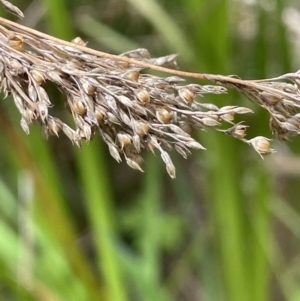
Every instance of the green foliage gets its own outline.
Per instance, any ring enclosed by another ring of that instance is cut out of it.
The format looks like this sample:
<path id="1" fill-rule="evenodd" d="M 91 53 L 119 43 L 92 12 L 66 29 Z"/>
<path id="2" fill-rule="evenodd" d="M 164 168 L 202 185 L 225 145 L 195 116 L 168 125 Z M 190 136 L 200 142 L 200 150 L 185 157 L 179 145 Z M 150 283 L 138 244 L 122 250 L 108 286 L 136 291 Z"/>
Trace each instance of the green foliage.
<path id="1" fill-rule="evenodd" d="M 297 180 L 299 172 L 296 168 L 299 159 L 295 156 L 290 173 L 283 172 L 291 157 L 278 154 L 283 161 L 272 169 L 277 153 L 263 161 L 244 145 L 229 137 L 210 132 L 198 134 L 198 138 L 209 150 L 196 152 L 186 161 L 173 155 L 177 170 L 177 180 L 169 179 L 159 159 L 149 154 L 144 166 L 145 174 L 130 170 L 126 164 L 119 165 L 111 160 L 98 137 L 80 150 L 71 146 L 65 137 L 44 139 L 38 127 L 32 127 L 30 135 L 25 137 L 18 124 L 19 116 L 10 104 L 11 98 L 3 99 L 0 117 L 0 171 L 0 300 L 111 300 L 115 301 L 136 300 L 175 300 L 236 301 L 299 300 L 299 229 L 300 223 Z M 80 1 L 46 0 L 32 4 L 47 6 L 45 15 L 37 16 L 29 9 L 24 21 L 41 17 L 43 22 L 35 24 L 36 28 L 67 40 L 78 35 L 89 41 L 89 46 L 118 53 L 139 47 L 145 47 L 155 55 L 179 53 L 180 68 L 203 72 L 230 74 L 254 78 L 275 76 L 292 70 L 291 48 L 294 42 L 287 38 L 287 29 L 281 17 L 284 10 L 293 1 L 264 1 L 264 5 L 252 5 L 232 0 L 191 0 L 161 1 L 156 0 Z M 269 133 L 263 113 L 256 108 L 255 116 L 248 120 L 253 131 Z M 231 105 L 248 101 L 231 91 L 227 97 L 217 96 L 207 101 Z M 25 12 L 31 1 L 15 1 Z M 56 90 L 51 92 L 57 104 L 62 102 Z M 243 18 L 251 18 L 247 28 L 242 22 Z M 292 146 L 297 149 L 300 142 L 295 142 Z M 247 31 L 257 27 L 252 35 Z M 58 105 L 57 114 L 62 114 Z"/>

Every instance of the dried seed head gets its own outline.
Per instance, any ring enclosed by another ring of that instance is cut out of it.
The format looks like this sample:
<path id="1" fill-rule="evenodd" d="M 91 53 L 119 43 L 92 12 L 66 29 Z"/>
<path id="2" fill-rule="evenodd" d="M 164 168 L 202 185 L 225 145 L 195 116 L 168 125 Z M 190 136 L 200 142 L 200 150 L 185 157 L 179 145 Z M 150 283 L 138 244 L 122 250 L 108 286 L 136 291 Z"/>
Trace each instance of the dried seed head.
<path id="1" fill-rule="evenodd" d="M 37 116 L 35 112 L 28 108 L 26 108 L 23 112 L 23 114 L 22 114 L 25 119 L 28 123 L 30 123 L 36 120 L 37 120 Z"/>
<path id="2" fill-rule="evenodd" d="M 130 167 L 140 170 L 141 158 L 138 154 L 143 148 L 153 151 L 159 150 L 170 176 L 175 178 L 175 168 L 167 152 L 174 149 L 185 158 L 190 154 L 190 149 L 205 149 L 202 145 L 195 141 L 190 135 L 193 129 L 204 129 L 215 126 L 216 131 L 224 120 L 232 124 L 231 128 L 219 131 L 250 144 L 261 156 L 272 152 L 267 138 L 257 137 L 248 141 L 244 139 L 247 126 L 234 122 L 235 114 L 253 113 L 251 109 L 235 106 L 227 106 L 219 108 L 215 104 L 195 102 L 195 96 L 226 93 L 226 89 L 221 86 L 192 84 L 182 85 L 183 79 L 177 76 L 162 77 L 155 75 L 142 73 L 143 67 L 139 67 L 140 61 L 157 65 L 176 65 L 176 54 L 152 59 L 146 49 L 138 49 L 122 54 L 123 57 L 136 58 L 136 62 L 121 62 L 116 55 L 109 59 L 93 53 L 76 45 L 86 45 L 80 38 L 73 39 L 73 46 L 46 38 L 42 40 L 34 34 L 28 35 L 14 27 L 10 31 L 0 28 L 2 40 L 7 41 L 9 45 L 3 45 L 0 60 L 0 87 L 5 97 L 11 94 L 22 118 L 21 123 L 23 130 L 28 133 L 30 123 L 37 121 L 41 124 L 45 136 L 58 134 L 61 129 L 71 141 L 79 146 L 82 140 L 91 140 L 97 131 L 108 146 L 112 156 L 120 163 L 122 154 Z M 280 139 L 287 139 L 295 135 L 300 135 L 300 96 L 300 71 L 271 80 L 249 81 L 223 76 L 204 74 L 205 79 L 234 88 L 248 96 L 267 110 L 271 118 L 270 125 L 273 134 Z M 75 123 L 75 130 L 51 115 L 48 111 L 54 104 L 41 84 L 51 82 L 66 95 L 68 105 Z M 292 84 L 284 82 L 289 80 Z M 3 4 L 6 0 L 0 0 Z"/>
<path id="3" fill-rule="evenodd" d="M 130 135 L 129 135 L 125 133 L 119 133 L 118 132 L 117 137 L 121 146 L 121 149 L 125 148 L 123 147 L 130 144 L 131 144 L 131 139 Z"/>
<path id="4" fill-rule="evenodd" d="M 150 128 L 149 125 L 144 122 L 139 121 L 135 123 L 135 129 L 136 133 L 140 136 L 143 136 L 148 134 Z"/>
<path id="5" fill-rule="evenodd" d="M 41 85 L 45 80 L 44 74 L 41 72 L 37 70 L 34 69 L 30 71 L 30 73 L 33 79 L 37 85 Z"/>
<path id="6" fill-rule="evenodd" d="M 9 37 L 8 41 L 8 45 L 14 49 L 19 51 L 23 51 L 24 44 L 24 40 L 22 36 L 15 34 L 13 34 L 13 35 Z"/>
<path id="7" fill-rule="evenodd" d="M 142 103 L 140 104 L 144 104 L 144 105 L 149 102 L 150 98 L 150 95 L 147 90 L 139 90 L 136 95 L 137 95 L 138 100 Z"/>
<path id="8" fill-rule="evenodd" d="M 224 120 L 225 121 L 226 121 L 230 123 L 234 120 L 234 113 L 232 112 L 233 113 L 228 113 L 220 115 L 220 118 Z"/>
<path id="9" fill-rule="evenodd" d="M 246 130 L 248 126 L 244 125 L 240 123 L 237 124 L 230 128 L 225 130 L 219 130 L 220 132 L 224 132 L 224 133 L 240 140 L 242 140 L 246 135 Z"/>
<path id="10" fill-rule="evenodd" d="M 270 149 L 270 142 L 268 142 L 272 140 L 262 136 L 258 136 L 256 137 L 251 139 L 246 142 L 251 145 L 258 154 L 263 158 L 262 155 L 267 155 L 272 153 L 275 151 L 272 149 Z"/>
<path id="11" fill-rule="evenodd" d="M 167 123 L 171 120 L 172 116 L 171 112 L 165 108 L 159 108 L 156 112 L 156 116 L 159 122 L 160 121 L 162 123 Z"/>
<path id="12" fill-rule="evenodd" d="M 237 125 L 231 135 L 236 138 L 239 139 L 243 139 L 245 137 L 246 133 L 246 128 L 248 127 L 241 125 Z"/>
<path id="13" fill-rule="evenodd" d="M 11 62 L 11 70 L 13 70 L 16 74 L 24 72 L 23 71 L 23 67 L 21 63 L 22 62 L 20 62 L 17 60 L 13 58 L 12 57 L 10 64 Z"/>
<path id="14" fill-rule="evenodd" d="M 104 120 L 104 119 L 106 112 L 104 109 L 105 108 L 97 107 L 95 109 L 95 116 L 99 124 L 100 123 Z"/>
<path id="15" fill-rule="evenodd" d="M 81 115 L 82 115 L 86 114 L 87 110 L 86 106 L 83 101 L 80 101 L 82 100 L 75 98 L 77 99 L 74 99 L 73 105 L 75 112 Z"/>
<path id="16" fill-rule="evenodd" d="M 137 70 L 130 70 L 130 71 L 125 73 L 123 76 L 123 77 L 132 81 L 136 82 L 138 81 L 140 76 L 140 72 Z"/>
<path id="17" fill-rule="evenodd" d="M 61 125 L 58 119 L 56 118 L 51 118 L 53 117 L 49 118 L 48 119 L 48 126 L 50 134 L 55 135 L 58 137 L 58 133 L 61 129 Z"/>
<path id="18" fill-rule="evenodd" d="M 71 42 L 75 44 L 82 45 L 80 46 L 85 46 L 87 43 L 82 40 L 81 37 L 77 37 L 73 39 L 72 40 Z"/>
<path id="19" fill-rule="evenodd" d="M 189 89 L 185 87 L 181 88 L 178 91 L 179 96 L 187 103 L 189 103 L 193 101 L 195 96 L 195 93 Z"/>

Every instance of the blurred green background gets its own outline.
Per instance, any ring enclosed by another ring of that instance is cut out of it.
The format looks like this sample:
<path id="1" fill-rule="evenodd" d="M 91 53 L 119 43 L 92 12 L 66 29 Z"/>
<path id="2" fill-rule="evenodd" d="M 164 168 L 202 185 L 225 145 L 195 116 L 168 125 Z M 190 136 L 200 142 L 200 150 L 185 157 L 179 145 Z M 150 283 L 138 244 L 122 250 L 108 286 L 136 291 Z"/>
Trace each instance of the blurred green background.
<path id="1" fill-rule="evenodd" d="M 130 169 L 125 163 L 118 164 L 111 159 L 106 148 L 98 137 L 79 151 L 65 136 L 45 140 L 38 126 L 32 125 L 29 137 L 23 133 L 19 124 L 20 115 L 12 104 L 11 97 L 1 101 L 0 127 L 0 300 L 78 301 L 270 301 L 300 301 L 300 204 L 299 200 L 300 138 L 286 144 L 273 141 L 277 153 L 262 161 L 254 151 L 245 145 L 214 131 L 193 133 L 208 150 L 195 152 L 187 161 L 172 153 L 177 170 L 177 180 L 170 179 L 160 158 L 147 153 L 143 174 Z M 26 15 L 23 24 L 68 40 L 80 35 L 93 48 L 117 54 L 138 47 L 147 48 L 154 57 L 174 53 L 179 53 L 178 63 L 181 69 L 209 73 L 236 74 L 243 78 L 259 78 L 276 76 L 299 69 L 300 3 L 295 0 L 91 0 L 12 0 Z M 251 107 L 256 112 L 245 120 L 250 127 L 247 138 L 259 135 L 270 137 L 267 114 L 234 91 L 225 96 L 208 97 L 202 101 L 225 105 L 237 104 Z M 55 101 L 57 114 L 64 115 L 63 98 L 58 91 L 49 89 L 50 97 Z M 2 10 L 2 15 L 12 18 Z"/>

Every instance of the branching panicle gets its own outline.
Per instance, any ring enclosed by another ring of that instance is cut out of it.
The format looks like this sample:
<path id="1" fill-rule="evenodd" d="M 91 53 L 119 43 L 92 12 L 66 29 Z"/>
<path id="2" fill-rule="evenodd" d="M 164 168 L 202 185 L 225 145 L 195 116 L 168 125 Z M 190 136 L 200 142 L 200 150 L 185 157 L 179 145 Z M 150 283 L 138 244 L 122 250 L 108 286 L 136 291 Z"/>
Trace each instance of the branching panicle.
<path id="1" fill-rule="evenodd" d="M 227 94 L 227 88 L 234 88 L 269 112 L 270 118 L 270 127 L 274 136 L 283 141 L 300 134 L 300 114 L 297 110 L 300 106 L 300 73 L 290 73 L 273 79 L 257 80 L 244 80 L 229 76 L 184 72 L 169 67 L 176 67 L 176 54 L 151 59 L 149 52 L 142 48 L 118 55 L 114 55 L 97 51 L 86 47 L 84 42 L 78 37 L 71 42 L 63 41 L 7 20 L 0 17 L 0 48 L 1 52 L 0 63 L 0 87 L 5 96 L 12 95 L 16 106 L 21 115 L 21 127 L 28 135 L 30 123 L 36 122 L 40 124 L 46 137 L 62 132 L 75 144 L 80 146 L 82 141 L 89 141 L 98 133 L 108 146 L 109 152 L 116 161 L 121 162 L 123 158 L 130 167 L 142 171 L 141 165 L 143 160 L 139 153 L 144 149 L 152 151 L 158 150 L 170 176 L 175 178 L 175 168 L 168 152 L 174 150 L 185 158 L 190 154 L 190 149 L 205 149 L 202 145 L 195 141 L 190 135 L 192 129 L 214 128 L 252 146 L 259 155 L 263 156 L 273 152 L 270 148 L 270 139 L 260 136 L 245 140 L 247 126 L 241 122 L 235 123 L 235 115 L 253 113 L 249 108 L 234 106 L 219 107 L 214 104 L 199 101 L 205 94 Z M 62 120 L 50 114 L 53 104 L 44 87 L 46 82 L 52 82 L 65 96 L 65 102 L 73 117 L 76 126 L 74 130 Z M 210 80 L 216 85 L 184 84 L 184 77 Z M 143 73 L 146 68 L 162 71 L 172 75 L 164 77 Z M 4 0 L 0 1 L 9 11 L 21 17 L 19 10 Z M 219 127 L 226 122 L 230 126 L 224 130 Z"/>

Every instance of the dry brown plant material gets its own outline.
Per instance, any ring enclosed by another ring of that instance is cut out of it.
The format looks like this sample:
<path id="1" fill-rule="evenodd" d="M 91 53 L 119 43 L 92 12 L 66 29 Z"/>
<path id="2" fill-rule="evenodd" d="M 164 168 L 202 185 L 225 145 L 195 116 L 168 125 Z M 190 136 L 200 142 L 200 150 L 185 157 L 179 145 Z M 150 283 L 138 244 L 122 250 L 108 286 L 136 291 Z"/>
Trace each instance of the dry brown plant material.
<path id="1" fill-rule="evenodd" d="M 244 94 L 268 112 L 270 116 L 270 127 L 273 135 L 281 141 L 300 134 L 300 114 L 298 109 L 300 105 L 300 72 L 289 73 L 273 79 L 255 80 L 244 80 L 231 76 L 187 72 L 176 70 L 176 55 L 169 55 L 152 59 L 146 49 L 141 48 L 118 55 L 114 55 L 87 48 L 79 37 L 70 42 L 64 41 L 26 27 L 0 17 L 0 48 L 1 52 L 0 63 L 0 87 L 5 96 L 12 95 L 16 106 L 21 115 L 21 128 L 29 135 L 29 125 L 34 122 L 39 123 L 45 136 L 54 135 L 58 136 L 61 131 L 75 144 L 80 146 L 82 141 L 90 141 L 97 134 L 101 136 L 113 158 L 119 162 L 124 158 L 127 164 L 132 168 L 142 171 L 141 165 L 143 160 L 140 154 L 142 149 L 159 152 L 170 176 L 175 178 L 175 168 L 169 155 L 170 150 L 174 150 L 185 158 L 190 154 L 190 149 L 206 149 L 190 136 L 191 129 L 200 129 L 213 128 L 250 145 L 262 157 L 275 151 L 270 148 L 270 139 L 260 136 L 245 140 L 247 126 L 241 122 L 235 123 L 235 115 L 253 113 L 249 108 L 234 106 L 219 107 L 214 104 L 198 101 L 206 94 L 227 94 L 227 88 L 232 88 Z M 72 115 L 76 126 L 73 130 L 67 123 L 49 113 L 53 105 L 44 87 L 46 82 L 52 82 L 65 96 L 65 102 Z M 194 78 L 211 81 L 214 85 L 184 84 L 184 77 Z M 23 17 L 22 12 L 7 1 L 0 0 L 6 9 L 19 17 Z M 171 76 L 163 77 L 144 73 L 147 68 L 167 73 Z M 219 127 L 227 122 L 230 126 L 225 130 Z"/>

